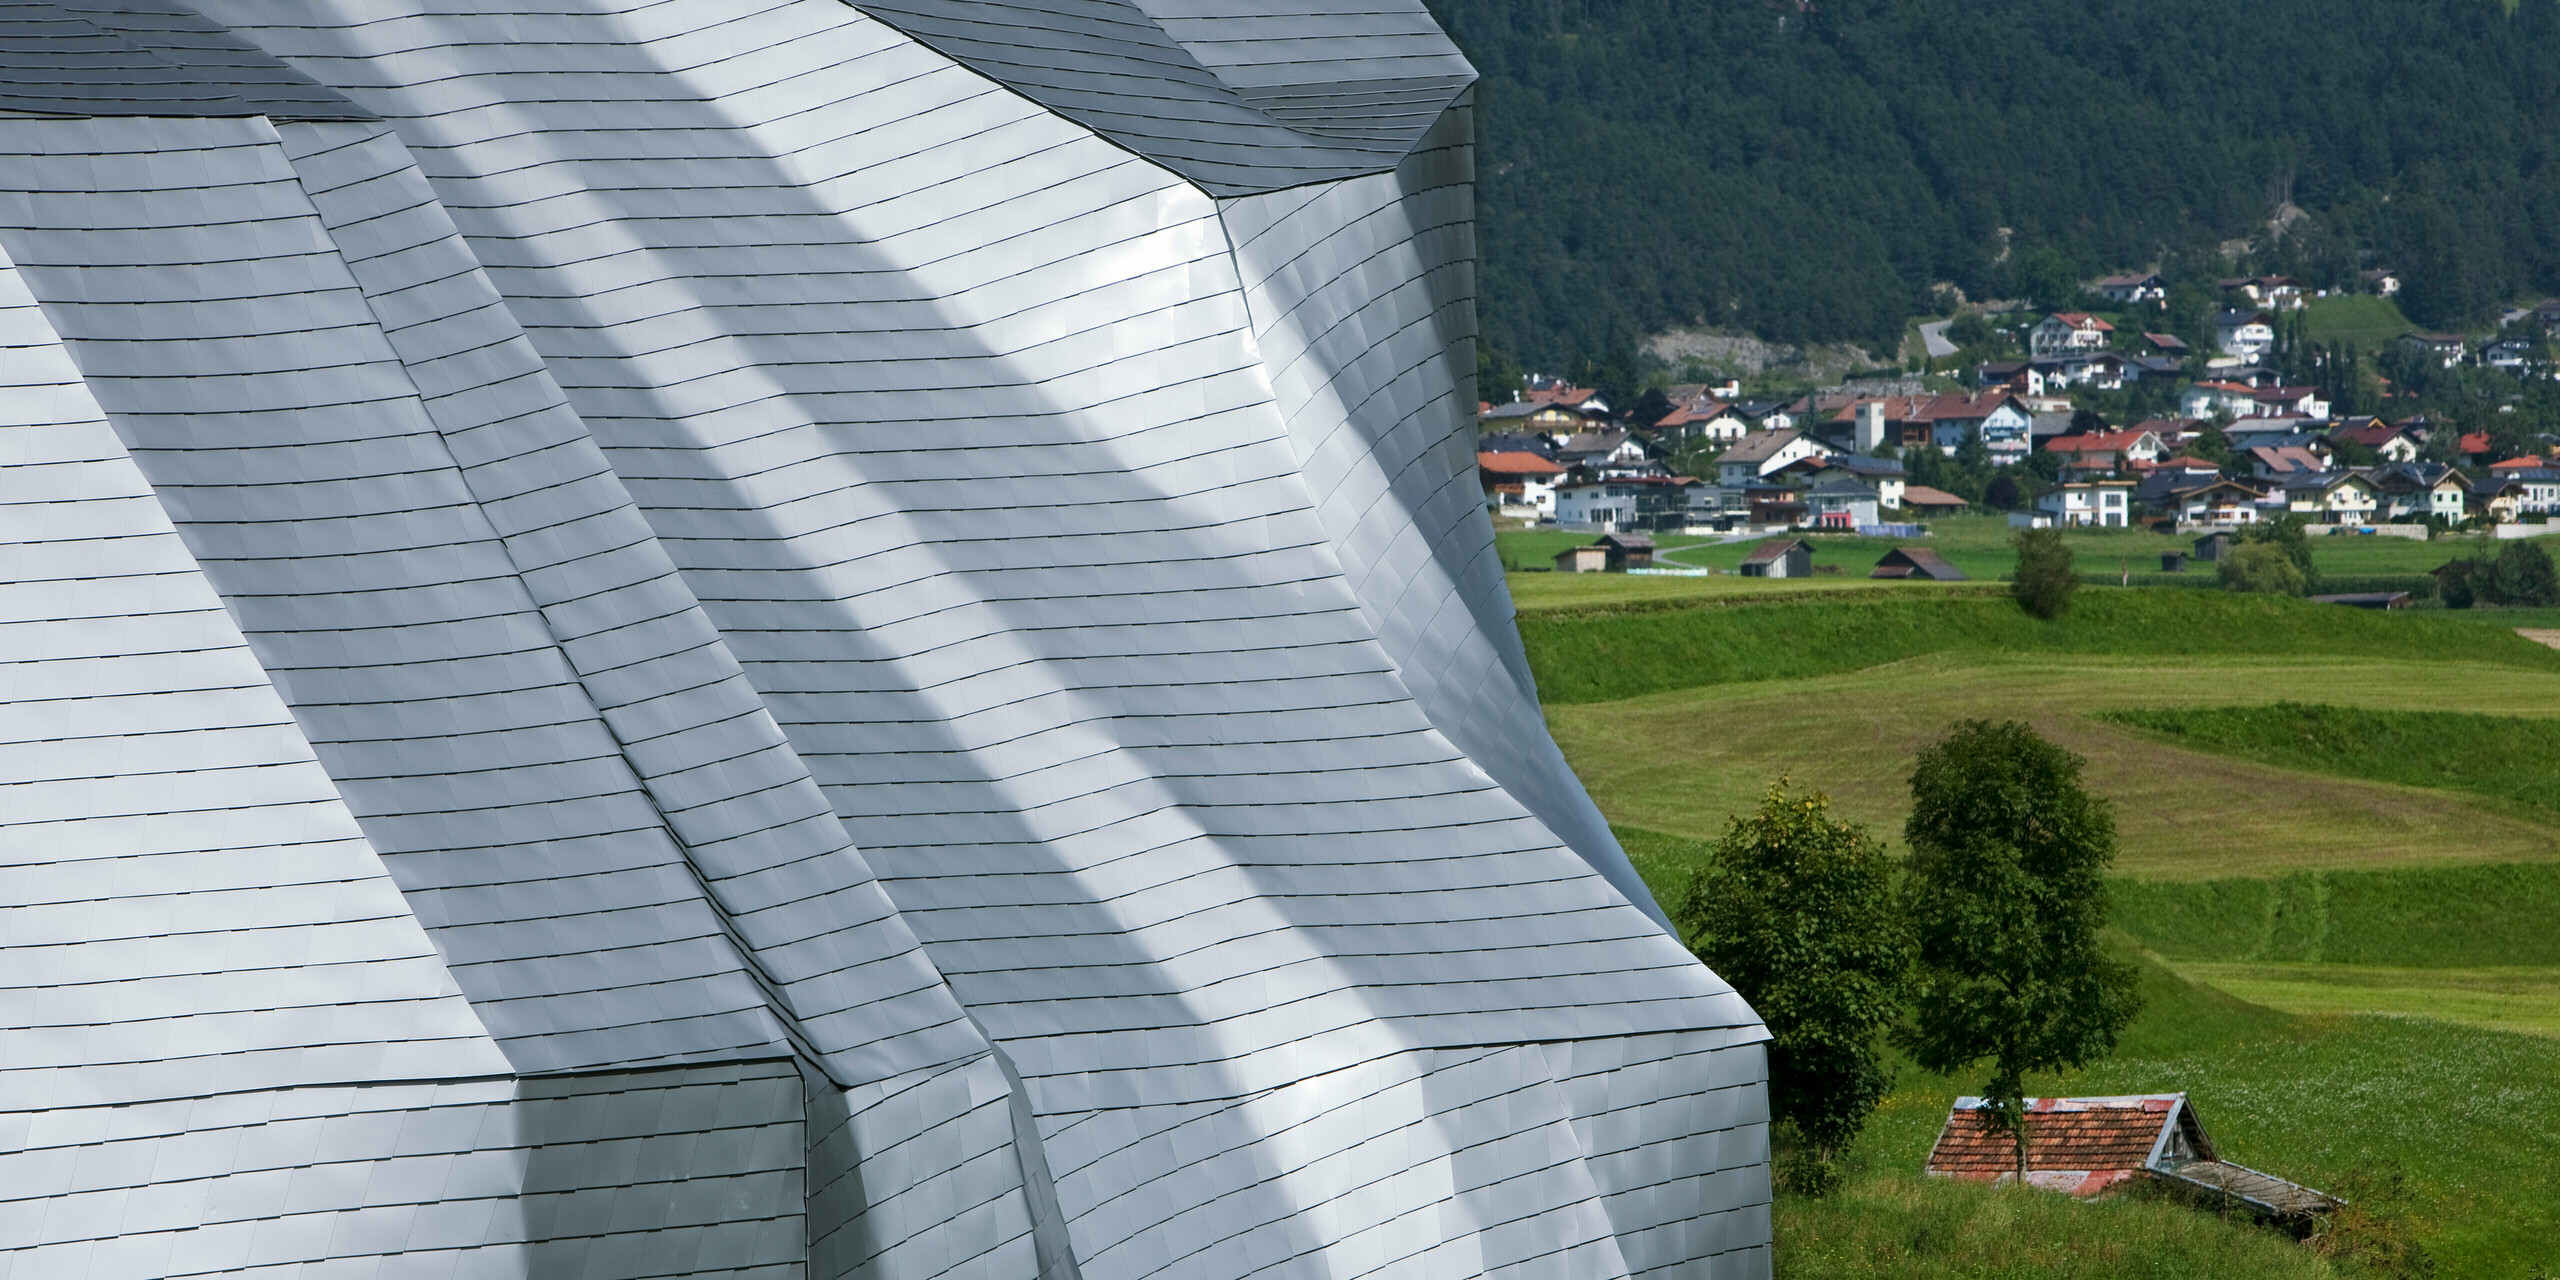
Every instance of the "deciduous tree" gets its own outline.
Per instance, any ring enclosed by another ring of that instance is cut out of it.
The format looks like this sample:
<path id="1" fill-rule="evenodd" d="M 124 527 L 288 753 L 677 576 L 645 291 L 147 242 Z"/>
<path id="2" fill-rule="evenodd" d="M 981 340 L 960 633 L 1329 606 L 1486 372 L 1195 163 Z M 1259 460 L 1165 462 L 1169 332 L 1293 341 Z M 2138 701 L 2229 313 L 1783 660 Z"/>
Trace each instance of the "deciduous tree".
<path id="1" fill-rule="evenodd" d="M 1891 863 L 1865 827 L 1833 817 L 1828 798 L 1819 792 L 1794 792 L 1783 778 L 1771 786 L 1756 813 L 1733 818 L 1682 905 L 1677 922 L 1697 953 L 1753 1005 L 1770 1031 L 1770 1095 L 1773 1117 L 1792 1125 L 1825 1164 L 1856 1136 L 1892 1081 L 1881 1057 L 1880 1035 L 1897 1019 L 1912 947 L 1893 892 Z"/>
<path id="2" fill-rule="evenodd" d="M 2059 618 L 2066 611 L 2078 584 L 2071 556 L 2059 530 L 2049 528 L 2022 530 L 2011 540 L 2018 556 L 2012 587 L 2013 595 L 2030 614 L 2043 619 Z"/>
<path id="3" fill-rule="evenodd" d="M 1995 1123 L 2014 1135 L 2021 1179 L 2025 1175 L 2027 1132 L 2022 1100 L 2026 1073 L 2078 1067 L 2107 1053 L 2139 1007 L 2133 968 L 2106 955 L 2100 940 L 2108 909 L 2104 875 L 2114 857 L 2115 833 L 2109 808 L 2080 785 L 2083 761 L 2019 722 L 1966 721 L 1921 753 L 1911 780 L 1912 811 L 1905 828 L 1910 854 L 1902 898 L 1917 946 L 1913 981 L 1913 1020 L 1896 1031 L 1896 1040 L 1923 1068 L 1948 1074 L 1988 1061 L 1991 1073 L 1983 1093 Z"/>

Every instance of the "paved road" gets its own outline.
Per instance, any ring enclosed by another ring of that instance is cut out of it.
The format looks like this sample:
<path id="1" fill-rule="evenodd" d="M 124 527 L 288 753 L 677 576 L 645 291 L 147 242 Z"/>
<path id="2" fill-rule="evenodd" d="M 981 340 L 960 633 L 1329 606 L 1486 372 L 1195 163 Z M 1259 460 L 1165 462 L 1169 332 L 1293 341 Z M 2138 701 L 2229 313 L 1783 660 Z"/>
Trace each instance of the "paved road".
<path id="1" fill-rule="evenodd" d="M 1931 358 L 1942 358 L 1954 355 L 1961 349 L 1945 337 L 1945 330 L 1952 321 L 1922 323 L 1919 327 L 1926 354 Z"/>

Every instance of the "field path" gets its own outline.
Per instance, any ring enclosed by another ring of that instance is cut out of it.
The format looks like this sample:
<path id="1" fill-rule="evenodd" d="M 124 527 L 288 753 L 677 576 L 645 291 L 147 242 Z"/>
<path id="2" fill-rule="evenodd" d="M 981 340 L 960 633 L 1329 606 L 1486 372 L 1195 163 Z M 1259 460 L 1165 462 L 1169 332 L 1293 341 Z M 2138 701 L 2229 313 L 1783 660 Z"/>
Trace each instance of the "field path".
<path id="1" fill-rule="evenodd" d="M 2560 629 L 2532 628 L 2514 628 L 2516 633 L 2524 638 L 2560 650 Z"/>

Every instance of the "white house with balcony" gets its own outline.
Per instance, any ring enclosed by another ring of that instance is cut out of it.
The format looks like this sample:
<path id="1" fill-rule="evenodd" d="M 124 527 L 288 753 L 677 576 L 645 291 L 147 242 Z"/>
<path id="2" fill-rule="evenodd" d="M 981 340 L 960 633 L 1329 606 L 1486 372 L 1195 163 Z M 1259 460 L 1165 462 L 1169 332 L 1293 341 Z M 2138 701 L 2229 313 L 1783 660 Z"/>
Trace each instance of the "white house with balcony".
<path id="1" fill-rule="evenodd" d="M 2070 481 L 2036 498 L 2036 508 L 2050 516 L 2057 526 L 2128 527 L 2131 495 L 2136 483 L 2129 480 Z"/>
<path id="2" fill-rule="evenodd" d="M 2113 328 L 2106 321 L 2084 313 L 2069 312 L 2050 315 L 2031 329 L 2028 336 L 2031 354 L 2035 356 L 2059 355 L 2076 352 L 2092 352 L 2106 349 Z"/>
<path id="3" fill-rule="evenodd" d="M 2218 316 L 2215 323 L 2217 347 L 2226 355 L 2254 361 L 2271 350 L 2275 341 L 2274 327 L 2266 313 L 2253 311 L 2230 311 Z"/>

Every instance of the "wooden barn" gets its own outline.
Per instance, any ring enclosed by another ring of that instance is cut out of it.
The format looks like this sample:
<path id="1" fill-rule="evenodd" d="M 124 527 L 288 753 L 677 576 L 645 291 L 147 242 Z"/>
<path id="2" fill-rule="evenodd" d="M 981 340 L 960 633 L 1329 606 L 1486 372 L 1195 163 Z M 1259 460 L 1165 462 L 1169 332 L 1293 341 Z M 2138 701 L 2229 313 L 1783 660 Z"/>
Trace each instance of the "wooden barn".
<path id="1" fill-rule="evenodd" d="M 1800 539 L 1782 539 L 1763 543 L 1748 553 L 1740 563 L 1739 570 L 1743 576 L 1778 578 L 1799 578 L 1812 576 L 1812 546 Z"/>
<path id="2" fill-rule="evenodd" d="M 1948 562 L 1933 549 L 1917 547 L 1897 547 L 1890 551 L 1876 563 L 1870 574 L 1872 579 L 1922 579 L 1940 581 L 1967 581 L 1970 577 Z"/>

